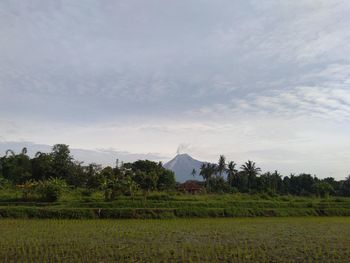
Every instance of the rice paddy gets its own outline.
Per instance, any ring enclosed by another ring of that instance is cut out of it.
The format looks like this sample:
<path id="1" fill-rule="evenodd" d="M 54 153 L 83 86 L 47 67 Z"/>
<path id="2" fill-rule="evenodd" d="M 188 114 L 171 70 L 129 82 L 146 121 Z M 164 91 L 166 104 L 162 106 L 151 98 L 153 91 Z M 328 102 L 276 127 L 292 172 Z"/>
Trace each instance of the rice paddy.
<path id="1" fill-rule="evenodd" d="M 288 217 L 278 218 L 274 217 L 264 218 L 259 218 L 229 218 L 141 220 L 42 220 L 4 219 L 0 220 L 0 262 L 349 262 L 350 254 L 350 217 Z"/>

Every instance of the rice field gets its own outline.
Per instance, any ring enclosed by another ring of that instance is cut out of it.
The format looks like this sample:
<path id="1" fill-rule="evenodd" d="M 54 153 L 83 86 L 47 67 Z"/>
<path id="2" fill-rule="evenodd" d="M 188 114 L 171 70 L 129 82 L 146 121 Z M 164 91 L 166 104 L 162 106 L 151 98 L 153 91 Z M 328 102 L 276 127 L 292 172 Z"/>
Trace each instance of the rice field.
<path id="1" fill-rule="evenodd" d="M 289 217 L 282 218 L 191 219 L 147 220 L 40 220 L 5 219 L 0 220 L 0 262 L 349 262 L 350 256 L 350 218 L 344 217 Z"/>

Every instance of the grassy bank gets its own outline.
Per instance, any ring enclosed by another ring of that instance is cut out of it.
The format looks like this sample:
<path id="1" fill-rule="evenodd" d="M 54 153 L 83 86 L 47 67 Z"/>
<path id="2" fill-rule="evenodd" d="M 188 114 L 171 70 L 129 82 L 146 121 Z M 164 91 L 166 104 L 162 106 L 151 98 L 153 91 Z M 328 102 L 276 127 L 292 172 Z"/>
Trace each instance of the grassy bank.
<path id="1" fill-rule="evenodd" d="M 240 217 L 275 216 L 279 217 L 288 216 L 350 216 L 350 198 L 332 198 L 324 199 L 309 197 L 277 196 L 233 194 L 219 195 L 181 195 L 165 193 L 154 193 L 150 195 L 145 200 L 143 196 L 129 197 L 121 197 L 114 201 L 105 202 L 99 192 L 87 197 L 80 196 L 69 193 L 62 197 L 60 201 L 52 203 L 38 202 L 25 202 L 17 200 L 6 200 L 0 201 L 0 218 L 46 218 L 77 219 L 140 218 L 145 219 L 150 218 L 159 219 L 163 218 L 220 217 Z"/>

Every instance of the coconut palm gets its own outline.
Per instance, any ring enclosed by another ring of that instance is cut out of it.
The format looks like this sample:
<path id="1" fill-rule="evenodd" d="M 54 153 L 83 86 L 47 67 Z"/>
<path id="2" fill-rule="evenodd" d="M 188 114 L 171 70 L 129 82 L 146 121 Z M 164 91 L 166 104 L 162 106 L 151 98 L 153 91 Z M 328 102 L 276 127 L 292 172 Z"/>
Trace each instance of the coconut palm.
<path id="1" fill-rule="evenodd" d="M 227 177 L 228 182 L 232 187 L 233 185 L 233 181 L 234 183 L 235 176 L 237 176 L 237 172 L 238 172 L 236 168 L 235 170 L 236 164 L 236 163 L 232 161 L 230 161 L 227 166 L 226 172 L 228 176 Z"/>
<path id="2" fill-rule="evenodd" d="M 8 149 L 5 154 L 6 157 L 10 156 L 8 155 L 15 156 L 15 154 L 13 150 L 9 149 Z"/>
<path id="3" fill-rule="evenodd" d="M 205 181 L 209 178 L 207 163 L 202 163 L 200 169 L 200 173 L 199 173 L 203 178 Z"/>
<path id="4" fill-rule="evenodd" d="M 195 169 L 193 169 L 191 173 L 191 174 L 194 178 L 196 174 L 197 173 Z"/>
<path id="5" fill-rule="evenodd" d="M 207 163 L 202 163 L 200 170 L 200 174 L 203 178 L 206 181 L 212 177 L 216 172 L 216 166 L 215 164 Z"/>
<path id="6" fill-rule="evenodd" d="M 237 171 L 235 168 L 237 164 L 235 162 L 231 161 L 230 161 L 227 166 L 227 170 L 226 170 L 228 174 L 232 174 L 232 175 L 238 172 Z"/>
<path id="7" fill-rule="evenodd" d="M 35 158 L 36 158 L 40 157 L 44 155 L 45 154 L 39 151 L 37 153 L 36 151 Z"/>
<path id="8" fill-rule="evenodd" d="M 226 160 L 224 155 L 220 155 L 217 167 L 217 170 L 220 176 L 222 176 L 222 173 L 226 171 Z"/>
<path id="9" fill-rule="evenodd" d="M 255 176 L 258 175 L 261 170 L 258 166 L 257 168 L 255 162 L 248 160 L 245 164 L 241 166 L 241 169 L 246 173 L 251 176 Z"/>
<path id="10" fill-rule="evenodd" d="M 261 170 L 258 166 L 257 168 L 255 162 L 248 160 L 245 164 L 241 166 L 241 168 L 243 171 L 248 177 L 248 189 L 254 189 L 256 186 L 256 177 L 260 172 Z"/>
<path id="11" fill-rule="evenodd" d="M 27 153 L 27 149 L 28 148 L 24 147 L 21 152 L 22 155 L 26 155 Z"/>

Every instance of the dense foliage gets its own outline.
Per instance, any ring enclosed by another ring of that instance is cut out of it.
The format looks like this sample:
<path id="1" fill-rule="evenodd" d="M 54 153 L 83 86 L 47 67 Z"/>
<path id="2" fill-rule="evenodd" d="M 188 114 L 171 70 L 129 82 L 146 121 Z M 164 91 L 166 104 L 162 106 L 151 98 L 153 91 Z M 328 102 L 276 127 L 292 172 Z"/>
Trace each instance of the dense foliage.
<path id="1" fill-rule="evenodd" d="M 283 195 L 288 194 L 302 196 L 309 196 L 313 195 L 322 197 L 326 197 L 329 195 L 350 196 L 350 175 L 345 180 L 337 181 L 331 177 L 320 179 L 315 176 L 303 173 L 298 175 L 283 176 L 276 171 L 272 172 L 261 173 L 261 169 L 256 166 L 255 162 L 248 161 L 240 167 L 240 170 L 236 169 L 236 164 L 232 161 L 227 163 L 225 157 L 221 155 L 217 164 L 203 163 L 199 174 L 202 176 L 205 182 L 206 190 L 209 192 L 231 192 L 254 193 L 262 192 L 273 196 L 278 194 Z"/>
<path id="2" fill-rule="evenodd" d="M 10 185 L 14 185 L 21 189 L 23 193 L 23 199 L 30 200 L 35 194 L 45 201 L 56 201 L 59 197 L 67 184 L 70 188 L 85 188 L 84 194 L 88 195 L 90 191 L 99 190 L 104 191 L 106 200 L 112 200 L 122 195 L 133 196 L 136 191 L 141 190 L 146 196 L 149 191 L 158 190 L 162 191 L 175 189 L 175 178 L 174 173 L 163 168 L 161 163 L 157 163 L 146 160 L 140 160 L 133 163 L 117 163 L 115 167 L 108 166 L 103 168 L 99 165 L 94 163 L 86 165 L 73 159 L 68 146 L 63 144 L 57 144 L 52 149 L 52 153 L 44 153 L 38 152 L 33 159 L 27 155 L 27 150 L 25 147 L 20 154 L 16 154 L 9 149 L 0 160 L 0 189 Z"/>
<path id="3" fill-rule="evenodd" d="M 162 164 L 146 160 L 141 160 L 131 163 L 121 163 L 117 160 L 115 167 L 106 167 L 93 163 L 86 165 L 74 159 L 67 145 L 63 144 L 57 144 L 52 149 L 52 153 L 43 153 L 39 152 L 31 159 L 27 154 L 27 148 L 23 149 L 21 153 L 17 154 L 10 150 L 0 159 L 0 189 L 7 188 L 12 185 L 22 189 L 23 199 L 29 200 L 38 195 L 41 200 L 50 201 L 58 200 L 63 190 L 68 187 L 85 189 L 82 194 L 88 195 L 97 190 L 104 192 L 105 200 L 113 200 L 121 196 L 133 196 L 138 192 L 142 192 L 145 197 L 152 191 L 164 191 L 175 190 L 176 183 L 174 173 L 163 168 Z M 344 180 L 338 181 L 331 177 L 323 179 L 305 173 L 297 175 L 283 176 L 276 171 L 272 172 L 261 173 L 261 169 L 252 161 L 248 161 L 238 169 L 235 161 L 227 162 L 225 157 L 221 155 L 217 164 L 204 163 L 199 171 L 192 170 L 191 175 L 195 177 L 196 173 L 204 179 L 203 191 L 210 193 L 232 193 L 236 192 L 247 193 L 264 193 L 271 196 L 289 194 L 293 195 L 326 197 L 330 195 L 345 196 L 350 196 L 350 176 Z"/>

